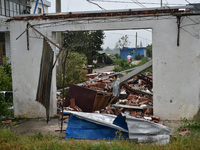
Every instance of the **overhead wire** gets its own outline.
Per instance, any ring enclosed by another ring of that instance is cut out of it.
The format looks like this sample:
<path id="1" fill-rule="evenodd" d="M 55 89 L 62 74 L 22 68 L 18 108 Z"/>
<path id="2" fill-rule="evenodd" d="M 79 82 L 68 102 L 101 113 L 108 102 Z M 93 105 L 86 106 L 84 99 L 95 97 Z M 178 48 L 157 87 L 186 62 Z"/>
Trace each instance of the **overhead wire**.
<path id="1" fill-rule="evenodd" d="M 130 36 L 134 36 L 135 38 L 135 35 L 126 34 L 118 33 L 107 33 L 110 34 L 123 35 L 124 36 L 125 35 Z M 151 43 L 152 41 L 152 40 L 145 38 L 141 36 L 136 35 L 139 37 L 139 38 L 150 41 Z"/>
<path id="2" fill-rule="evenodd" d="M 90 0 L 92 1 L 101 2 L 114 3 L 128 3 L 132 4 L 135 2 L 131 1 L 133 2 L 128 1 L 130 2 L 124 1 L 119 1 L 113 0 L 115 1 L 109 0 Z M 140 2 L 140 4 L 144 4 L 155 5 L 160 5 L 160 3 L 148 2 Z M 163 3 L 163 4 L 172 5 L 176 5 L 176 6 L 180 5 L 185 6 L 185 4 L 179 4 L 181 3 L 174 4 L 176 3 L 169 3 L 171 4 L 167 3 Z"/>
<path id="3" fill-rule="evenodd" d="M 137 0 L 132 0 L 133 2 L 134 3 L 143 8 L 147 8 Z"/>
<path id="4" fill-rule="evenodd" d="M 184 0 L 189 4 L 192 5 L 192 2 L 191 4 L 188 0 Z M 200 9 L 194 5 L 193 4 L 194 7 L 195 8 L 200 11 Z"/>
<path id="5" fill-rule="evenodd" d="M 85 0 L 88 2 L 97 6 L 103 10 L 107 10 L 105 9 L 98 4 L 93 2 L 90 0 Z"/>

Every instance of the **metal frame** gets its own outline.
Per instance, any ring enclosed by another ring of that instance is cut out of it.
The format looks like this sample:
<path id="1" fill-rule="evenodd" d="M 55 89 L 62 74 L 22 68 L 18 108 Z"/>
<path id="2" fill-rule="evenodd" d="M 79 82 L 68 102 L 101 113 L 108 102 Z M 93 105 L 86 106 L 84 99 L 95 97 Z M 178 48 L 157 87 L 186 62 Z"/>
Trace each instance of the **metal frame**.
<path id="1" fill-rule="evenodd" d="M 36 0 L 35 8 L 34 9 L 34 13 L 32 14 L 35 14 L 39 0 Z M 43 13 L 46 13 L 44 11 L 44 7 L 43 0 L 41 0 L 43 9 Z"/>

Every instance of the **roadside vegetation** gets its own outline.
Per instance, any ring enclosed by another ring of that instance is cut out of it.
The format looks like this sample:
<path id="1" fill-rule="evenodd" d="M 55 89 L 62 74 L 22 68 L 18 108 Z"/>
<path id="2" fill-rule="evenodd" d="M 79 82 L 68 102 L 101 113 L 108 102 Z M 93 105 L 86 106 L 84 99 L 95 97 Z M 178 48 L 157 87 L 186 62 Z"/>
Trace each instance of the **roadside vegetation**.
<path id="1" fill-rule="evenodd" d="M 134 64 L 129 63 L 126 59 L 117 58 L 115 59 L 114 60 L 116 64 L 115 63 L 114 70 L 112 71 L 119 72 L 129 69 L 134 68 L 140 66 L 144 64 L 150 60 L 150 58 L 144 57 L 142 57 L 139 64 L 136 65 Z M 146 71 L 151 72 L 152 72 L 152 68 L 151 68 Z"/>
<path id="2" fill-rule="evenodd" d="M 13 111 L 8 109 L 9 108 L 13 105 L 12 96 L 5 94 L 4 91 L 12 91 L 12 80 L 11 67 L 9 63 L 7 63 L 8 59 L 7 57 L 5 60 L 5 61 L 1 67 L 0 65 L 0 120 L 5 119 L 9 118 L 7 117 L 12 117 L 13 115 Z"/>

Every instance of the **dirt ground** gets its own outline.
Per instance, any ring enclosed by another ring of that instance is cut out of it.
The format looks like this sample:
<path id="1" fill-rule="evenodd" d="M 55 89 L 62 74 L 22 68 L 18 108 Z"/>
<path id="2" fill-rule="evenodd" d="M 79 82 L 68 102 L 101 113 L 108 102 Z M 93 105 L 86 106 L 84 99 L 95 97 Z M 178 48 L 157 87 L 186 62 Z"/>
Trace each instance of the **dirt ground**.
<path id="1" fill-rule="evenodd" d="M 34 135 L 36 133 L 42 133 L 44 135 L 51 134 L 51 135 L 64 138 L 65 136 L 65 131 L 64 131 L 61 132 L 56 130 L 60 130 L 60 126 L 61 124 L 60 120 L 54 118 L 49 121 L 47 125 L 46 121 L 43 119 L 32 119 L 23 121 L 23 120 L 18 123 L 12 128 L 14 132 L 21 134 L 27 135 L 30 136 Z M 66 130 L 68 120 L 65 120 L 63 124 L 63 130 Z"/>

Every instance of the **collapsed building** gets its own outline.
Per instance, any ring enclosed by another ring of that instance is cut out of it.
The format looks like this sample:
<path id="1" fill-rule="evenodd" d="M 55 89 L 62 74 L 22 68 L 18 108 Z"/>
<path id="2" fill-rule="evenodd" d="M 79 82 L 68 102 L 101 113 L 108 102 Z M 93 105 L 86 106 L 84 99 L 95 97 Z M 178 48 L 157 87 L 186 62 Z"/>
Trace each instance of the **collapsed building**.
<path id="1" fill-rule="evenodd" d="M 14 17 L 10 20 L 10 33 L 12 63 L 14 110 L 15 117 L 19 117 L 36 118 L 45 116 L 45 109 L 36 99 L 40 70 L 40 63 L 42 54 L 43 42 L 40 38 L 48 39 L 48 41 L 55 41 L 56 37 L 56 32 L 69 31 L 97 30 L 140 29 L 152 29 L 153 49 L 153 109 L 153 114 L 160 117 L 161 120 L 179 120 L 184 117 L 191 120 L 198 112 L 200 108 L 200 84 L 199 80 L 200 66 L 199 56 L 200 58 L 199 41 L 200 26 L 199 23 L 199 12 L 191 12 L 187 9 L 178 7 L 171 7 L 169 8 L 162 8 L 118 10 L 87 12 L 73 12 L 57 14 L 29 15 Z M 53 68 L 50 92 L 50 104 L 49 106 L 50 116 L 54 116 L 57 112 L 56 93 L 56 72 Z M 56 51 L 56 45 L 50 44 L 54 52 Z M 127 87 L 124 84 L 124 88 L 132 90 Z M 119 80 L 123 81 L 127 79 L 122 78 Z M 41 34 L 36 32 L 37 29 Z M 55 53 L 53 55 L 55 61 Z"/>

